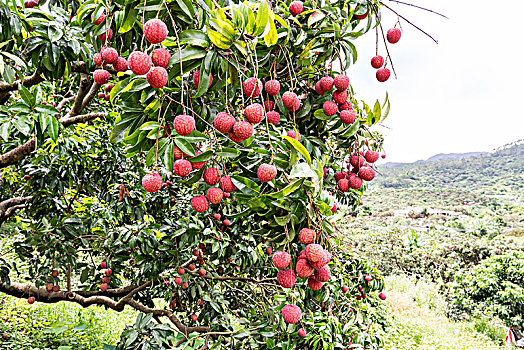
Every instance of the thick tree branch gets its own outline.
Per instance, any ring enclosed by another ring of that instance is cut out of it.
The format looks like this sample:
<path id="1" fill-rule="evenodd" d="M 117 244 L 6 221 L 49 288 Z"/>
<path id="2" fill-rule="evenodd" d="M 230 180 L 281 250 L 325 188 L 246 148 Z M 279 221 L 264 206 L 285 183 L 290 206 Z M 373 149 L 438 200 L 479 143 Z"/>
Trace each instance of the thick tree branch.
<path id="1" fill-rule="evenodd" d="M 15 148 L 8 152 L 4 154 L 0 155 L 0 168 L 4 168 L 10 165 L 15 164 L 30 154 L 35 148 L 35 139 L 33 138 L 22 145 Z"/>
<path id="2" fill-rule="evenodd" d="M 25 87 L 29 87 L 38 84 L 44 80 L 44 78 L 42 78 L 38 72 L 35 72 L 34 74 L 29 77 L 25 78 L 22 83 Z M 21 81 L 16 81 L 12 84 L 9 84 L 5 82 L 0 82 L 0 93 L 8 92 L 18 90 L 20 82 Z"/>
<path id="3" fill-rule="evenodd" d="M 92 120 L 97 118 L 101 118 L 105 116 L 107 114 L 103 113 L 90 113 L 88 114 L 79 115 L 72 117 L 67 118 L 65 117 L 60 119 L 59 122 L 65 127 L 69 126 L 73 124 L 84 123 Z"/>
<path id="4" fill-rule="evenodd" d="M 17 197 L 13 198 L 0 202 L 0 227 L 9 217 L 13 216 L 16 211 L 17 210 L 25 207 L 26 203 L 32 199 L 32 195 L 27 197 Z"/>

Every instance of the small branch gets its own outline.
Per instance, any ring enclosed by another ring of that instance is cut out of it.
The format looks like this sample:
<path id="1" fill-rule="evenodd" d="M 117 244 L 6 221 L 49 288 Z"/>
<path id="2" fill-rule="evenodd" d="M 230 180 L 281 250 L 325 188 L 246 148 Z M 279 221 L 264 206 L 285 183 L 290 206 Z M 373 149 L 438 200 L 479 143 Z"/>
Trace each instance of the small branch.
<path id="1" fill-rule="evenodd" d="M 106 114 L 104 113 L 90 113 L 88 114 L 79 115 L 72 117 L 68 117 L 70 118 L 64 117 L 59 120 L 59 122 L 65 127 L 69 126 L 73 124 L 84 123 L 97 118 L 101 118 L 106 116 Z"/>
<path id="2" fill-rule="evenodd" d="M 438 41 L 429 34 L 423 30 L 419 27 L 414 24 L 404 17 L 388 6 L 382 2 L 379 3 L 382 5 L 404 20 L 409 24 L 415 28 L 423 33 L 430 38 L 436 43 L 438 44 Z"/>
<path id="3" fill-rule="evenodd" d="M 432 10 L 416 5 L 400 1 L 394 0 L 388 0 L 395 3 L 396 3 L 405 5 L 417 8 L 422 10 L 427 11 L 445 18 L 448 19 L 449 19 L 448 17 L 442 14 Z"/>

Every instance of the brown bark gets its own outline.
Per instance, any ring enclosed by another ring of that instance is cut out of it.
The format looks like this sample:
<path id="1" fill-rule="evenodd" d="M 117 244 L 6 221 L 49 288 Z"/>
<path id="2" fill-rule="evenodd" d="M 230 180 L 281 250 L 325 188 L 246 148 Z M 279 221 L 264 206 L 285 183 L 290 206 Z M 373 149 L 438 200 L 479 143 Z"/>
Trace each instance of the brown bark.
<path id="1" fill-rule="evenodd" d="M 0 227 L 9 217 L 13 216 L 16 211 L 17 210 L 25 207 L 27 202 L 31 200 L 32 196 L 26 197 L 17 197 L 13 198 L 0 202 Z"/>
<path id="2" fill-rule="evenodd" d="M 10 165 L 15 164 L 30 154 L 35 148 L 35 144 L 36 142 L 34 138 L 4 154 L 0 155 L 0 168 L 4 168 Z"/>

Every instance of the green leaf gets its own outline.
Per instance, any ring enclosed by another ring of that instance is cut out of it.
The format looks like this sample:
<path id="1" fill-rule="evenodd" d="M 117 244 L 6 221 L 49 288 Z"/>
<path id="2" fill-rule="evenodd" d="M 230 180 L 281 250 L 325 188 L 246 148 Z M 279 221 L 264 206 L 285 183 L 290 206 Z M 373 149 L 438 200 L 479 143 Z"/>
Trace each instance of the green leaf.
<path id="1" fill-rule="evenodd" d="M 48 133 L 52 140 L 56 142 L 58 137 L 59 129 L 60 124 L 56 118 L 51 118 L 51 121 L 48 128 Z"/>
<path id="2" fill-rule="evenodd" d="M 249 195 L 258 195 L 260 192 L 260 187 L 253 181 L 247 178 L 239 176 L 240 175 L 232 175 L 230 177 L 234 185 L 242 192 Z"/>
<path id="3" fill-rule="evenodd" d="M 269 194 L 268 196 L 272 198 L 283 198 L 300 187 L 304 180 L 302 179 L 298 179 L 293 182 L 292 182 L 287 186 L 281 190 L 280 191 Z"/>
<path id="4" fill-rule="evenodd" d="M 239 150 L 232 148 L 222 148 L 220 151 L 216 152 L 216 154 L 222 157 L 230 158 L 234 158 L 238 157 L 241 153 Z"/>
<path id="5" fill-rule="evenodd" d="M 268 5 L 266 1 L 261 1 L 257 12 L 257 16 L 256 21 L 254 34 L 255 36 L 259 36 L 266 31 L 266 28 L 270 19 L 269 16 L 269 12 Z"/>
<path id="6" fill-rule="evenodd" d="M 303 155 L 307 163 L 311 165 L 312 159 L 311 161 L 311 157 L 309 153 L 306 149 L 300 142 L 295 139 L 285 135 L 280 136 L 282 137 L 288 141 L 297 151 Z"/>
<path id="7" fill-rule="evenodd" d="M 190 44 L 194 46 L 207 47 L 209 46 L 209 42 L 208 38 L 205 33 L 199 30 L 195 30 L 189 29 L 190 30 L 186 30 L 179 34 L 179 41 L 182 43 L 186 43 Z"/>
<path id="8" fill-rule="evenodd" d="M 219 48 L 226 50 L 230 48 L 233 43 L 233 42 L 228 39 L 223 35 L 211 29 L 207 29 L 207 34 L 212 43 Z"/>
<path id="9" fill-rule="evenodd" d="M 277 32 L 275 24 L 273 20 L 269 19 L 269 23 L 270 27 L 269 32 L 264 36 L 264 40 L 266 44 L 267 47 L 274 45 L 278 42 L 278 32 Z"/>
<path id="10" fill-rule="evenodd" d="M 124 21 L 122 25 L 119 29 L 118 32 L 121 34 L 125 33 L 132 29 L 134 25 L 137 18 L 138 12 L 138 10 L 134 9 L 130 9 L 128 13 L 127 13 Z"/>
<path id="11" fill-rule="evenodd" d="M 6 142 L 8 141 L 12 125 L 11 122 L 7 122 L 0 125 L 0 137 Z"/>
<path id="12" fill-rule="evenodd" d="M 209 150 L 199 155 L 188 159 L 190 162 L 195 163 L 204 162 L 208 160 L 213 156 L 213 152 Z"/>
<path id="13" fill-rule="evenodd" d="M 36 97 L 22 84 L 20 84 L 19 87 L 19 92 L 22 99 L 29 107 L 34 107 L 36 103 Z"/>
<path id="14" fill-rule="evenodd" d="M 57 114 L 60 112 L 54 107 L 49 105 L 45 105 L 41 104 L 43 105 L 37 105 L 35 108 L 36 111 L 47 114 Z"/>
<path id="15" fill-rule="evenodd" d="M 172 171 L 174 162 L 174 143 L 170 142 L 166 151 L 164 154 L 164 162 L 166 166 L 169 171 Z"/>
<path id="16" fill-rule="evenodd" d="M 360 121 L 358 120 L 356 120 L 347 130 L 339 135 L 339 137 L 349 138 L 350 137 L 356 134 L 360 126 Z"/>
<path id="17" fill-rule="evenodd" d="M 177 136 L 174 140 L 177 147 L 183 152 L 191 156 L 193 156 L 195 155 L 195 151 L 192 145 L 186 140 L 182 137 L 181 136 Z"/>

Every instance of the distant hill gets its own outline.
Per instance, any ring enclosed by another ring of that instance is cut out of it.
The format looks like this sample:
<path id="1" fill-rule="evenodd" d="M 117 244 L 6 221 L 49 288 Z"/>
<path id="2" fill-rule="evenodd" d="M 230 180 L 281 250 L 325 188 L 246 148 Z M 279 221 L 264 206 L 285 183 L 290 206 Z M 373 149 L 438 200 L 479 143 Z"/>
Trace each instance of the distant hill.
<path id="1" fill-rule="evenodd" d="M 524 197 L 524 143 L 518 142 L 503 147 L 491 153 L 476 152 L 460 154 L 438 154 L 426 160 L 408 164 L 391 163 L 379 166 L 376 180 L 371 183 L 372 188 L 413 188 L 417 187 L 432 188 L 452 188 L 466 190 L 482 194 L 507 195 L 516 195 Z"/>

